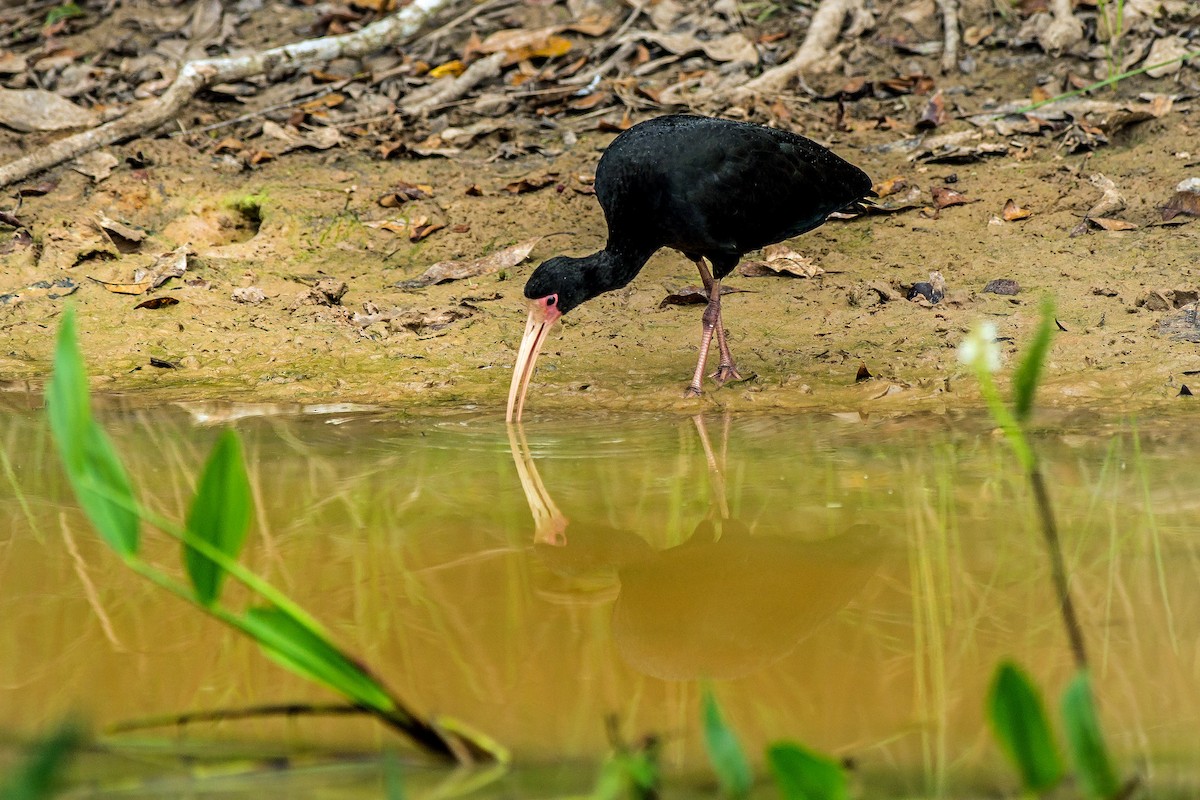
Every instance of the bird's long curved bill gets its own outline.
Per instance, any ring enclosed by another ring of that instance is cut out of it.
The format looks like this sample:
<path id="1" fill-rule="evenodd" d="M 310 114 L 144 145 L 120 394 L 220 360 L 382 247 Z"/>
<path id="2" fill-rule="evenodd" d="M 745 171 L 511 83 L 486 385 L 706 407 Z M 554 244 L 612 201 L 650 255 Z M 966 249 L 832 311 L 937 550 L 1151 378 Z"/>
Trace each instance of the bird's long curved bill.
<path id="1" fill-rule="evenodd" d="M 506 422 L 520 421 L 527 391 L 537 358 L 548 332 L 556 320 L 539 313 L 540 309 L 536 308 L 530 313 L 514 367 L 508 400 L 506 416 Z"/>

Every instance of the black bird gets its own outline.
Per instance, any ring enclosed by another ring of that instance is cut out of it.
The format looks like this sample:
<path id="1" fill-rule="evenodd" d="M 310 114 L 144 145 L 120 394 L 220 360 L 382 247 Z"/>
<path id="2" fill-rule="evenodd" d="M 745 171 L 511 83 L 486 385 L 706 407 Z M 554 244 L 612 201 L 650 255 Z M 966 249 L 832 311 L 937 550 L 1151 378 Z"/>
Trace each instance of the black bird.
<path id="1" fill-rule="evenodd" d="M 600 158 L 594 186 L 608 225 L 608 242 L 603 250 L 581 258 L 558 256 L 545 261 L 533 272 L 523 292 L 533 303 L 515 366 L 508 400 L 507 421 L 519 420 L 536 359 L 550 326 L 561 316 L 591 298 L 627 285 L 660 247 L 674 248 L 696 263 L 709 298 L 704 314 L 698 365 L 685 394 L 699 395 L 709 346 L 715 331 L 721 360 L 713 376 L 719 383 L 740 378 L 729 351 L 721 316 L 720 281 L 733 270 L 744 253 L 793 237 L 819 226 L 831 215 L 870 194 L 871 181 L 863 171 L 807 138 L 785 131 L 746 123 L 688 115 L 672 115 L 641 122 L 619 135 Z"/>

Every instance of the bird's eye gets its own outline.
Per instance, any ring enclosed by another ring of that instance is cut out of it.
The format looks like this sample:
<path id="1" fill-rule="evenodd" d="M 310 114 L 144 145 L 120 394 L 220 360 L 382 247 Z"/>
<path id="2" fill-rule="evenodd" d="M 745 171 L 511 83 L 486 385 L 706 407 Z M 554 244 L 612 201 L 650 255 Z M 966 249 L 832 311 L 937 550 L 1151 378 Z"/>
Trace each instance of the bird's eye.
<path id="1" fill-rule="evenodd" d="M 556 305 L 557 299 L 556 295 L 549 296 L 546 301 L 547 307 Z"/>

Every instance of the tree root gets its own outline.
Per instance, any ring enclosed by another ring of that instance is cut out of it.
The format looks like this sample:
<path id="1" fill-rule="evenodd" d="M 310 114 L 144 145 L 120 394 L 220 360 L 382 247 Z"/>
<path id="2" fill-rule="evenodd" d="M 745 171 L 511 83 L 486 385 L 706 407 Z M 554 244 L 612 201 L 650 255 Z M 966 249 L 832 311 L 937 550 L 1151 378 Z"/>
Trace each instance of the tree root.
<path id="1" fill-rule="evenodd" d="M 117 119 L 56 141 L 30 154 L 0 167 L 0 187 L 6 186 L 98 148 L 145 134 L 172 120 L 200 90 L 217 83 L 235 81 L 283 68 L 295 68 L 309 63 L 371 54 L 417 32 L 429 16 L 441 8 L 449 0 L 417 0 L 396 13 L 353 33 L 304 41 L 242 56 L 208 58 L 189 61 L 180 70 L 175 80 L 162 96 L 138 104 Z"/>

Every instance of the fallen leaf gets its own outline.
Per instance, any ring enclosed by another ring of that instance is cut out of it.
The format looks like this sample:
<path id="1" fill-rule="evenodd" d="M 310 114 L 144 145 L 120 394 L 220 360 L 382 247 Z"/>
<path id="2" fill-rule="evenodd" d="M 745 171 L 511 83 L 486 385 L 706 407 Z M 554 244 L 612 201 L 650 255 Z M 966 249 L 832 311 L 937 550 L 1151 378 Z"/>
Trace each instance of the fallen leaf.
<path id="1" fill-rule="evenodd" d="M 150 357 L 149 362 L 150 366 L 163 369 L 179 369 L 179 364 L 167 360 L 154 357 Z"/>
<path id="2" fill-rule="evenodd" d="M 111 154 L 103 151 L 92 151 L 74 160 L 70 165 L 72 169 L 93 179 L 94 182 L 98 183 L 106 179 L 119 164 L 118 159 Z"/>
<path id="3" fill-rule="evenodd" d="M 946 120 L 946 114 L 943 93 L 939 89 L 929 100 L 915 126 L 917 130 L 928 130 L 941 126 Z"/>
<path id="4" fill-rule="evenodd" d="M 508 184 L 504 188 L 504 190 L 514 194 L 536 191 L 555 183 L 558 178 L 558 173 L 548 173 L 541 176 L 535 177 L 526 177 Z"/>
<path id="5" fill-rule="evenodd" d="M 145 300 L 135 305 L 134 309 L 144 309 L 153 310 L 176 305 L 180 302 L 177 298 L 169 296 L 160 296 Z"/>
<path id="6" fill-rule="evenodd" d="M 445 77 L 457 77 L 465 71 L 466 67 L 464 63 L 458 59 L 454 59 L 431 69 L 428 74 L 432 78 L 439 79 Z"/>
<path id="7" fill-rule="evenodd" d="M 432 186 L 426 185 L 416 185 L 401 181 L 378 199 L 379 205 L 389 208 L 401 206 L 408 201 L 426 199 L 432 196 L 433 192 Z"/>
<path id="8" fill-rule="evenodd" d="M 1019 207 L 1012 199 L 1008 199 L 1004 207 L 1002 213 L 1004 221 L 1014 221 L 1026 219 L 1032 216 L 1032 212 L 1028 209 Z"/>
<path id="9" fill-rule="evenodd" d="M 446 227 L 444 223 L 438 222 L 429 222 L 426 217 L 421 217 L 410 223 L 409 237 L 410 241 L 415 243 L 426 238 L 435 232 Z"/>
<path id="10" fill-rule="evenodd" d="M 96 224 L 104 231 L 130 243 L 136 244 L 144 241 L 147 235 L 144 230 L 109 218 L 102 214 L 96 219 Z M 123 242 L 113 241 L 119 247 Z"/>
<path id="11" fill-rule="evenodd" d="M 1136 224 L 1114 218 L 1096 217 L 1088 217 L 1087 221 L 1099 228 L 1108 231 L 1124 231 L 1133 230 L 1138 227 Z"/>
<path id="12" fill-rule="evenodd" d="M 1113 181 L 1100 173 L 1095 173 L 1089 176 L 1089 182 L 1103 193 L 1102 198 L 1088 210 L 1085 217 L 1104 217 L 1122 210 L 1126 207 L 1126 201 L 1116 187 Z"/>
<path id="13" fill-rule="evenodd" d="M 978 202 L 980 198 L 967 198 L 964 194 L 946 187 L 931 187 L 931 192 L 936 208 L 939 210 L 952 206 Z"/>
<path id="14" fill-rule="evenodd" d="M 1195 217 L 1200 217 L 1200 191 L 1177 191 L 1171 199 L 1161 211 L 1163 221 L 1169 221 L 1180 215 Z"/>
<path id="15" fill-rule="evenodd" d="M 760 261 L 745 262 L 739 269 L 739 274 L 749 277 L 758 277 L 774 275 L 789 275 L 797 277 L 812 278 L 824 273 L 824 269 L 817 265 L 809 258 L 782 244 L 775 244 L 764 249 L 764 259 Z"/>
<path id="16" fill-rule="evenodd" d="M 151 288 L 151 280 L 144 280 L 132 282 L 112 282 L 89 276 L 91 280 L 99 284 L 109 291 L 114 293 L 121 294 L 136 295 L 143 294 Z"/>
<path id="17" fill-rule="evenodd" d="M 706 305 L 709 301 L 709 295 L 703 287 L 695 286 L 688 286 L 666 296 L 659 304 L 658 308 L 664 308 L 670 305 Z M 722 285 L 720 291 L 721 297 L 733 293 L 743 293 L 749 291 Z"/>
<path id="18" fill-rule="evenodd" d="M 758 63 L 758 53 L 752 41 L 742 33 L 736 32 L 708 40 L 702 40 L 692 34 L 657 33 L 650 31 L 633 31 L 623 38 L 627 41 L 642 41 L 656 44 L 674 55 L 683 55 L 699 51 L 715 62 L 743 62 L 754 64 Z"/>
<path id="19" fill-rule="evenodd" d="M 468 262 L 454 260 L 435 263 L 416 278 L 395 283 L 396 288 L 407 289 L 421 288 L 445 282 L 490 274 L 516 266 L 526 259 L 536 245 L 540 242 L 542 237 L 536 237 L 495 252 L 487 256 Z"/>
<path id="20" fill-rule="evenodd" d="M 15 216 L 12 212 L 0 210 L 0 224 L 7 225 L 13 228 L 21 228 L 25 227 L 21 220 Z"/>
<path id="21" fill-rule="evenodd" d="M 133 280 L 128 282 L 109 281 L 93 277 L 89 278 L 107 290 L 114 293 L 135 295 L 142 294 L 151 289 L 159 287 L 169 279 L 182 276 L 186 271 L 191 250 L 190 246 L 185 244 L 168 253 L 158 256 L 150 267 L 136 270 L 133 276 Z"/>
<path id="22" fill-rule="evenodd" d="M 381 220 L 379 221 L 369 221 L 364 223 L 366 227 L 386 230 L 392 233 L 403 235 L 407 234 L 409 230 L 409 224 L 402 220 Z"/>
<path id="23" fill-rule="evenodd" d="M 903 176 L 896 176 L 879 182 L 872 187 L 877 197 L 881 199 L 889 196 L 909 187 L 908 181 Z"/>
<path id="24" fill-rule="evenodd" d="M 856 372 L 855 381 L 857 383 L 863 382 L 872 379 L 874 376 L 869 371 L 864 363 L 861 362 Z"/>
<path id="25" fill-rule="evenodd" d="M 98 123 L 97 115 L 52 92 L 39 89 L 15 90 L 0 88 L 0 123 L 22 133 L 92 127 Z"/>
<path id="26" fill-rule="evenodd" d="M 920 207 L 922 203 L 922 191 L 919 186 L 914 185 L 909 187 L 903 195 L 895 194 L 884 202 L 865 202 L 866 206 L 870 212 L 888 214 Z"/>
<path id="27" fill-rule="evenodd" d="M 262 289 L 254 286 L 237 288 L 232 293 L 232 299 L 239 303 L 256 305 L 266 301 L 266 296 Z"/>
<path id="28" fill-rule="evenodd" d="M 45 195 L 53 191 L 58 185 L 58 181 L 54 179 L 47 179 L 36 184 L 19 187 L 17 191 L 18 195 L 24 197 L 32 197 Z"/>

